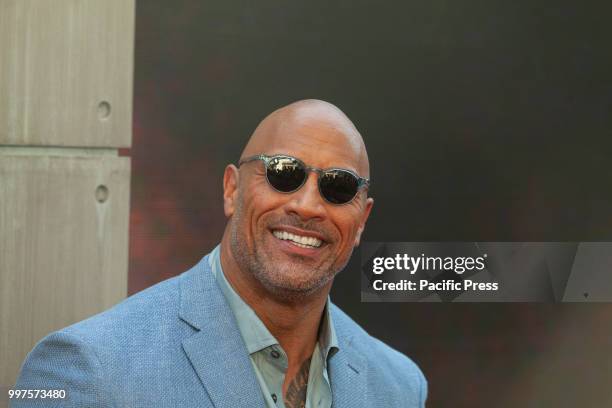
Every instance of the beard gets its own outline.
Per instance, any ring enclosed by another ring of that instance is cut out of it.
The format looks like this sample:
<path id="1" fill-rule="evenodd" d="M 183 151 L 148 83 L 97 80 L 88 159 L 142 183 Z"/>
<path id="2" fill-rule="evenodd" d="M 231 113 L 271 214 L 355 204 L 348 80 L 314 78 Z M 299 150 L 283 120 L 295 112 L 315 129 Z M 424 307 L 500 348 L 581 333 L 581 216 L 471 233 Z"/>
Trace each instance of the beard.
<path id="1" fill-rule="evenodd" d="M 303 299 L 316 292 L 331 281 L 339 271 L 343 269 L 348 260 L 340 265 L 335 265 L 337 260 L 329 256 L 324 258 L 321 262 L 313 264 L 312 260 L 301 256 L 273 256 L 279 251 L 267 251 L 265 245 L 270 242 L 274 245 L 277 238 L 273 237 L 268 228 L 264 226 L 258 225 L 253 238 L 252 249 L 244 237 L 243 231 L 250 224 L 243 219 L 242 197 L 239 197 L 235 211 L 230 222 L 230 244 L 232 254 L 241 271 L 251 276 L 261 284 L 266 291 L 279 300 L 289 302 L 293 302 Z M 282 223 L 304 229 L 316 229 L 321 232 L 321 228 L 308 225 L 295 217 L 290 216 L 282 218 Z M 273 220 L 277 222 L 281 220 Z"/>

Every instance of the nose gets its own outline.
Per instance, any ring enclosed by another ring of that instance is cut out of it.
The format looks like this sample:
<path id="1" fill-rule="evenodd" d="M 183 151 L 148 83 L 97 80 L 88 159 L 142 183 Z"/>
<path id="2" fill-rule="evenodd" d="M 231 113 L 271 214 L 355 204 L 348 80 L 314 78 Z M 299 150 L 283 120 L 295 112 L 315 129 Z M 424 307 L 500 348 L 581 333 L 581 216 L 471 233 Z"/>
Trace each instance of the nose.
<path id="1" fill-rule="evenodd" d="M 290 195 L 290 199 L 286 205 L 286 211 L 290 214 L 297 215 L 304 221 L 312 219 L 317 219 L 321 220 L 325 218 L 326 210 L 323 202 L 323 198 L 320 195 L 317 182 L 317 174 L 311 171 L 304 185 L 297 191 Z"/>

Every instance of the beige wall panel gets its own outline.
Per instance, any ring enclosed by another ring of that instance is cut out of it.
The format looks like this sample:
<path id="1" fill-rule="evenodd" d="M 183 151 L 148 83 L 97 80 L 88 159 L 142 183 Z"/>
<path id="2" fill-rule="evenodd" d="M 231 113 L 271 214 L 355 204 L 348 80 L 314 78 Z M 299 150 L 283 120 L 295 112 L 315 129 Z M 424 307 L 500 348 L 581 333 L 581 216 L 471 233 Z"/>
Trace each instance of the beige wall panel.
<path id="1" fill-rule="evenodd" d="M 10 156 L 0 154 L 0 387 L 14 384 L 21 362 L 35 343 L 48 333 L 99 312 L 122 300 L 127 294 L 129 199 L 130 160 L 123 157 L 72 157 Z"/>
<path id="2" fill-rule="evenodd" d="M 131 145 L 133 62 L 135 0 L 0 0 L 0 145 L 30 145 L 127 147 Z"/>

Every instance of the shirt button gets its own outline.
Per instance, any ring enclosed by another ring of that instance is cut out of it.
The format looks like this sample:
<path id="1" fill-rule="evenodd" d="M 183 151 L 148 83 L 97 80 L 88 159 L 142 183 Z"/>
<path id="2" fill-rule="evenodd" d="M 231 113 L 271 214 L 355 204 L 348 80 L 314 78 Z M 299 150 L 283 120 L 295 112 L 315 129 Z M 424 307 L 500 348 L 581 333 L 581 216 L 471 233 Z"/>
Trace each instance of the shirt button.
<path id="1" fill-rule="evenodd" d="M 278 351 L 274 350 L 272 350 L 270 354 L 271 354 L 272 357 L 276 359 L 280 357 L 280 353 Z"/>
<path id="2" fill-rule="evenodd" d="M 277 398 L 276 394 L 271 394 L 272 398 L 275 403 L 277 402 Z"/>

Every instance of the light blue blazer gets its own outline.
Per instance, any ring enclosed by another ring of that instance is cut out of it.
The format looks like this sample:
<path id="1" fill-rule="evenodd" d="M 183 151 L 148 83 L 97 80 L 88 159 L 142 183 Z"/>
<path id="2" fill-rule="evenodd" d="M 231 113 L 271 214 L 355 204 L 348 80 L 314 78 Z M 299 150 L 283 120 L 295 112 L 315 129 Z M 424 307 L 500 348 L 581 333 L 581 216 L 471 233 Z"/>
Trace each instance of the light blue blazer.
<path id="1" fill-rule="evenodd" d="M 66 400 L 13 400 L 11 407 L 131 407 L 182 407 L 251 408 L 265 406 L 261 391 L 233 314 L 217 284 L 206 257 L 189 271 L 151 287 L 125 300 L 107 311 L 49 335 L 39 342 L 26 358 L 16 385 L 16 389 L 64 389 L 68 394 Z M 426 381 L 420 369 L 408 358 L 369 335 L 336 306 L 331 307 L 340 350 L 328 361 L 334 408 L 377 407 L 424 407 L 427 392 Z"/>

